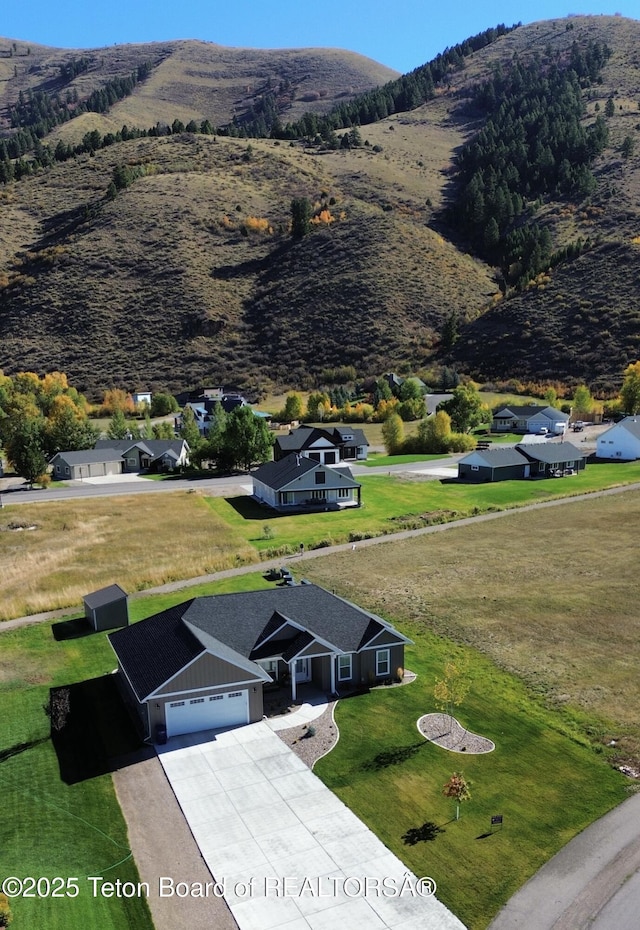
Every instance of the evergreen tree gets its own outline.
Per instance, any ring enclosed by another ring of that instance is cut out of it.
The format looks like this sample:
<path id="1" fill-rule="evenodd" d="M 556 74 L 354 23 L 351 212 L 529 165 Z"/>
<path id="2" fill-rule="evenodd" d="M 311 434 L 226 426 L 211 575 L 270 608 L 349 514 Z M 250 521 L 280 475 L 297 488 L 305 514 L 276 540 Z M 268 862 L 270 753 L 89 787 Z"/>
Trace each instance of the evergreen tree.
<path id="1" fill-rule="evenodd" d="M 308 198 L 303 197 L 293 199 L 291 203 L 291 222 L 292 220 L 291 233 L 295 239 L 301 239 L 310 232 L 310 221 L 312 214 L 312 207 Z"/>
<path id="2" fill-rule="evenodd" d="M 131 437 L 131 430 L 128 424 L 122 409 L 118 408 L 114 412 L 107 431 L 107 438 L 117 440 L 127 439 Z"/>

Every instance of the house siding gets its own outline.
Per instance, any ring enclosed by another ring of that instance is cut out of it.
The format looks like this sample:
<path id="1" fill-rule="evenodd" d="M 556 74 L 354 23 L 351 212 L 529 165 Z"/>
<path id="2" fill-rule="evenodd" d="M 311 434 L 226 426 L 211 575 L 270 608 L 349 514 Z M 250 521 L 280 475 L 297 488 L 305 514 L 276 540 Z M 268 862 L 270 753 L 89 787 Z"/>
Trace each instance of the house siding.
<path id="1" fill-rule="evenodd" d="M 159 695 L 172 695 L 171 700 L 175 700 L 174 694 L 202 689 L 211 688 L 211 682 L 215 681 L 218 686 L 232 685 L 238 682 L 250 680 L 262 681 L 248 671 L 234 665 L 209 653 L 205 653 L 178 675 L 155 692 Z M 213 691 L 220 690 L 217 686 Z"/>

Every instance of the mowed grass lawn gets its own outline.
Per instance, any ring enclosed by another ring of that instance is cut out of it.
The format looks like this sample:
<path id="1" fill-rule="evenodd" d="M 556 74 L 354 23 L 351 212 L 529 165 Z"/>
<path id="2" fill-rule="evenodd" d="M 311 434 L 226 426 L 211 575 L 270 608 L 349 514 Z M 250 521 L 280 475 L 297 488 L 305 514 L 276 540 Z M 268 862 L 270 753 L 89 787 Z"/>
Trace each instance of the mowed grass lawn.
<path id="1" fill-rule="evenodd" d="M 207 502 L 223 523 L 231 527 L 237 536 L 264 553 L 288 546 L 295 549 L 302 542 L 307 547 L 347 542 L 353 536 L 376 536 L 439 521 L 459 518 L 494 510 L 501 510 L 546 500 L 556 499 L 640 480 L 640 463 L 593 466 L 570 478 L 535 481 L 506 481 L 479 485 L 435 480 L 425 481 L 389 476 L 364 475 L 357 479 L 362 485 L 362 507 L 336 512 L 288 515 L 281 516 L 268 511 L 247 497 L 225 498 L 209 498 Z"/>
<path id="2" fill-rule="evenodd" d="M 462 649 L 409 623 L 400 627 L 416 640 L 406 653 L 406 666 L 418 674 L 416 682 L 398 688 L 382 689 L 338 703 L 336 718 L 341 737 L 335 749 L 315 766 L 315 771 L 415 874 L 435 879 L 438 897 L 472 930 L 484 928 L 503 903 L 571 837 L 626 797 L 624 777 L 607 766 L 575 729 L 530 696 L 523 684 L 472 649 Z M 474 756 L 445 751 L 423 740 L 415 725 L 420 716 L 435 710 L 433 691 L 436 676 L 442 676 L 446 660 L 461 653 L 467 657 L 471 690 L 456 715 L 471 731 L 488 737 L 496 743 L 495 752 Z M 471 784 L 471 799 L 461 805 L 460 821 L 455 822 L 455 802 L 444 797 L 441 790 L 454 771 L 461 771 Z M 406 834 L 428 822 L 444 830 L 433 840 L 408 844 Z M 504 824 L 491 830 L 491 815 L 503 814 Z"/>

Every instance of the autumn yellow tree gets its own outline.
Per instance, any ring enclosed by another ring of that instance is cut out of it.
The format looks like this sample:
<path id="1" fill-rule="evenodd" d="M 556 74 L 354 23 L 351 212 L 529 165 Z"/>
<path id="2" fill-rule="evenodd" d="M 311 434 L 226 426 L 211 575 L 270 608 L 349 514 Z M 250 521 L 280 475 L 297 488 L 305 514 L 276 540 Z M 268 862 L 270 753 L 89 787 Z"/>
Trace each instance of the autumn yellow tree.
<path id="1" fill-rule="evenodd" d="M 448 661 L 445 665 L 443 678 L 436 678 L 434 689 L 434 697 L 437 707 L 449 716 L 449 725 L 451 728 L 453 716 L 453 708 L 461 705 L 466 697 L 470 687 L 470 681 L 468 675 L 468 663 L 462 659 Z"/>

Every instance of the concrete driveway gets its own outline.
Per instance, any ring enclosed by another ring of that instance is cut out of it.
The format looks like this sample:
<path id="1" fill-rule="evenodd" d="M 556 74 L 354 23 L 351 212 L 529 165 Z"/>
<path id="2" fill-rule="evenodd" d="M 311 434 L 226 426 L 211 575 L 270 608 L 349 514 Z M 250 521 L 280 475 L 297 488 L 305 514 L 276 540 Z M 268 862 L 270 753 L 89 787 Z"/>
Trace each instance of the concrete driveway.
<path id="1" fill-rule="evenodd" d="M 223 894 L 241 930 L 335 930 L 336 926 L 359 930 L 394 928 L 406 930 L 464 930 L 464 925 L 433 896 L 428 881 L 420 882 L 348 808 L 294 754 L 264 721 L 235 729 L 173 738 L 166 746 L 157 747 L 160 761 L 202 854 L 218 885 L 208 893 Z"/>

